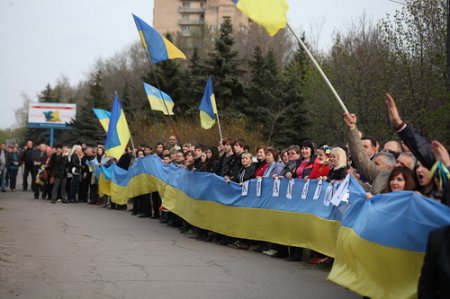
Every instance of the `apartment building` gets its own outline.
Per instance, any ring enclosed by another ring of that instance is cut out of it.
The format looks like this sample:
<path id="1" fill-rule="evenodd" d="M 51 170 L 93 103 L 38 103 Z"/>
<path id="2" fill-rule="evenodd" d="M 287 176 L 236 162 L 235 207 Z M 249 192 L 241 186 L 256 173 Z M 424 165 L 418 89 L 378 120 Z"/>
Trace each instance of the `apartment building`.
<path id="1" fill-rule="evenodd" d="M 153 25 L 156 30 L 163 34 L 168 32 L 179 37 L 191 38 L 192 37 L 202 37 L 206 32 L 210 32 L 214 33 L 218 30 L 220 25 L 226 18 L 230 19 L 235 30 L 245 30 L 249 23 L 249 19 L 239 11 L 231 0 L 154 0 Z"/>

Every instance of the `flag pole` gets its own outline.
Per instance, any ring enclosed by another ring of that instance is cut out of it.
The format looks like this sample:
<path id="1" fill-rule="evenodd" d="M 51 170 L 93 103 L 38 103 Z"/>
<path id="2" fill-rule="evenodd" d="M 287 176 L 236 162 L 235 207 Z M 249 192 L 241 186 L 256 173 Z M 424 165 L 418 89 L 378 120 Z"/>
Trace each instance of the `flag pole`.
<path id="1" fill-rule="evenodd" d="M 221 126 L 218 110 L 217 105 L 217 103 L 215 99 L 215 94 L 214 96 L 214 103 L 212 103 L 210 104 L 214 104 L 216 112 L 218 128 L 219 130 L 220 143 L 223 139 L 223 138 Z M 213 88 L 214 90 L 212 76 L 209 76 L 208 78 L 207 85 L 210 79 L 211 79 L 212 90 Z M 210 101 L 211 103 L 211 98 Z M 214 92 L 213 93 L 214 95 Z M 213 110 L 214 112 L 214 109 Z"/>
<path id="2" fill-rule="evenodd" d="M 219 131 L 220 141 L 220 143 L 223 139 L 221 125 L 219 116 L 218 109 L 216 109 L 217 111 L 216 115 L 217 117 L 217 122 Z"/>
<path id="3" fill-rule="evenodd" d="M 153 64 L 150 59 L 148 51 L 146 51 L 147 57 L 148 63 L 149 61 L 151 71 L 155 81 L 158 89 L 160 93 L 161 98 L 167 113 L 169 117 L 169 119 L 172 129 L 173 132 L 178 141 L 179 143 L 180 141 L 175 125 L 172 120 L 171 116 L 170 116 L 168 107 L 164 99 L 164 97 L 161 90 L 158 79 L 157 78 L 154 69 Z"/>
<path id="4" fill-rule="evenodd" d="M 131 132 L 131 130 L 129 130 L 130 132 L 130 141 L 132 146 L 133 152 L 134 154 L 135 148 Z M 117 91 L 115 91 L 115 95 L 119 98 Z M 123 111 L 124 115 L 125 115 L 125 111 Z M 123 110 L 123 108 L 121 109 Z"/>
<path id="5" fill-rule="evenodd" d="M 158 128 L 160 132 L 161 141 L 164 140 L 164 133 L 160 123 L 157 121 L 156 121 Z M 150 109 L 152 112 L 154 119 L 157 120 L 156 114 L 155 114 L 154 110 Z"/>
<path id="6" fill-rule="evenodd" d="M 323 78 L 342 108 L 344 112 L 348 113 L 348 110 L 344 104 L 340 97 L 327 77 L 317 62 L 304 43 L 297 35 L 290 25 L 287 22 L 287 26 L 297 41 L 306 53 L 313 63 Z"/>

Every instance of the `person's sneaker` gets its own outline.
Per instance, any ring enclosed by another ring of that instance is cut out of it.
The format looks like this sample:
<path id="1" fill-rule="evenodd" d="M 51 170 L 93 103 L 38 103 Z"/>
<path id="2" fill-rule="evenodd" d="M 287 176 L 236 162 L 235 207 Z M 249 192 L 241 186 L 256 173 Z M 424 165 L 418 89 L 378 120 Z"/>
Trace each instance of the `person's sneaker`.
<path id="1" fill-rule="evenodd" d="M 233 248 L 239 249 L 246 250 L 248 249 L 248 245 L 247 244 L 242 242 L 238 240 L 239 241 L 236 241 L 232 243 L 231 243 L 227 245 Z"/>
<path id="2" fill-rule="evenodd" d="M 269 249 L 269 250 L 262 251 L 263 254 L 270 256 L 272 256 L 277 253 L 277 251 L 273 249 Z"/>

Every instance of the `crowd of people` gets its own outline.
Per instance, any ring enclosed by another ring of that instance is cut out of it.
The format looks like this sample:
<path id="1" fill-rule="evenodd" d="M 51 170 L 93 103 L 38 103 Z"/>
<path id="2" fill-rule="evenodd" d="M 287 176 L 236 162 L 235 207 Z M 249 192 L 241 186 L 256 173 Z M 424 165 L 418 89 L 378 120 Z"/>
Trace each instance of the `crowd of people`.
<path id="1" fill-rule="evenodd" d="M 176 136 L 170 136 L 167 143 L 159 142 L 153 147 L 144 144 L 136 149 L 128 149 L 118 161 L 108 157 L 103 146 L 93 147 L 83 144 L 70 147 L 58 145 L 51 148 L 43 144 L 36 146 L 29 140 L 23 150 L 19 150 L 17 144 L 9 146 L 8 151 L 5 144 L 1 144 L 0 159 L 1 189 L 4 193 L 8 188 L 12 191 L 16 191 L 16 179 L 19 167 L 23 165 L 23 190 L 28 191 L 28 178 L 31 177 L 31 189 L 34 193 L 34 198 L 48 199 L 52 203 L 86 202 L 116 209 L 124 209 L 128 208 L 110 202 L 107 196 L 99 196 L 98 180 L 93 172 L 95 166 L 115 164 L 124 169 L 128 169 L 141 158 L 148 155 L 158 155 L 165 164 L 171 163 L 189 170 L 213 173 L 224 178 L 225 181 L 241 184 L 253 178 L 264 177 L 294 178 L 307 180 L 320 178 L 331 182 L 343 180 L 348 174 L 354 175 L 366 192 L 367 200 L 380 193 L 411 190 L 449 206 L 450 202 L 449 174 L 450 160 L 448 150 L 438 141 L 429 142 L 401 119 L 393 98 L 387 94 L 386 104 L 391 124 L 398 133 L 399 140 L 390 140 L 381 145 L 377 139 L 362 133 L 357 127 L 357 115 L 344 113 L 348 143 L 337 146 L 331 146 L 324 144 L 317 146 L 312 141 L 304 141 L 282 150 L 260 145 L 253 156 L 245 139 L 224 138 L 219 145 L 207 146 L 191 142 L 179 145 Z M 195 227 L 165 209 L 158 193 L 154 192 L 129 199 L 133 203 L 132 214 L 141 217 L 151 217 L 169 225 L 179 227 L 181 231 L 189 237 L 242 249 L 251 247 L 274 257 L 285 258 L 290 261 L 301 260 L 304 256 L 302 249 L 275 244 L 269 244 L 233 238 Z M 309 259 L 310 264 L 331 263 L 332 259 L 314 252 Z M 440 162 L 444 169 L 432 173 L 436 162 Z"/>

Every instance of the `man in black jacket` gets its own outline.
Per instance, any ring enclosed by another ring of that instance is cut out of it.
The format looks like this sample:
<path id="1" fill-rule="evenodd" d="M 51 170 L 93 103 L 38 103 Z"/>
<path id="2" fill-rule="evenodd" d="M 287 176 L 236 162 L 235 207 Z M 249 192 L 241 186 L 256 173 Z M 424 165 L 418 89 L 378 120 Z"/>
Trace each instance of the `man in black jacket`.
<path id="1" fill-rule="evenodd" d="M 39 151 L 35 148 L 33 147 L 33 143 L 30 139 L 29 141 L 27 141 L 25 150 L 22 153 L 21 157 L 21 161 L 24 165 L 23 182 L 23 190 L 26 191 L 28 190 L 28 176 L 31 175 L 31 188 L 33 192 L 35 190 L 35 186 L 36 174 L 35 164 L 39 159 Z"/>
<path id="2" fill-rule="evenodd" d="M 79 188 L 79 201 L 82 202 L 88 202 L 89 193 L 90 189 L 91 181 L 92 177 L 92 173 L 89 166 L 91 160 L 95 159 L 95 155 L 92 147 L 87 147 L 84 151 L 84 155 L 82 159 L 81 160 L 81 174 Z"/>
<path id="3" fill-rule="evenodd" d="M 66 170 L 67 164 L 66 166 L 67 160 L 63 157 L 62 150 L 62 145 L 56 145 L 55 147 L 56 151 L 51 157 L 49 162 L 50 172 L 51 181 L 53 182 L 53 186 L 51 196 L 51 202 L 55 204 L 58 199 L 61 199 L 63 203 L 68 203 L 67 199 L 63 198 L 58 198 L 58 194 L 61 194 L 61 197 L 63 197 L 64 191 L 59 189 L 64 187 L 65 185 Z"/>

